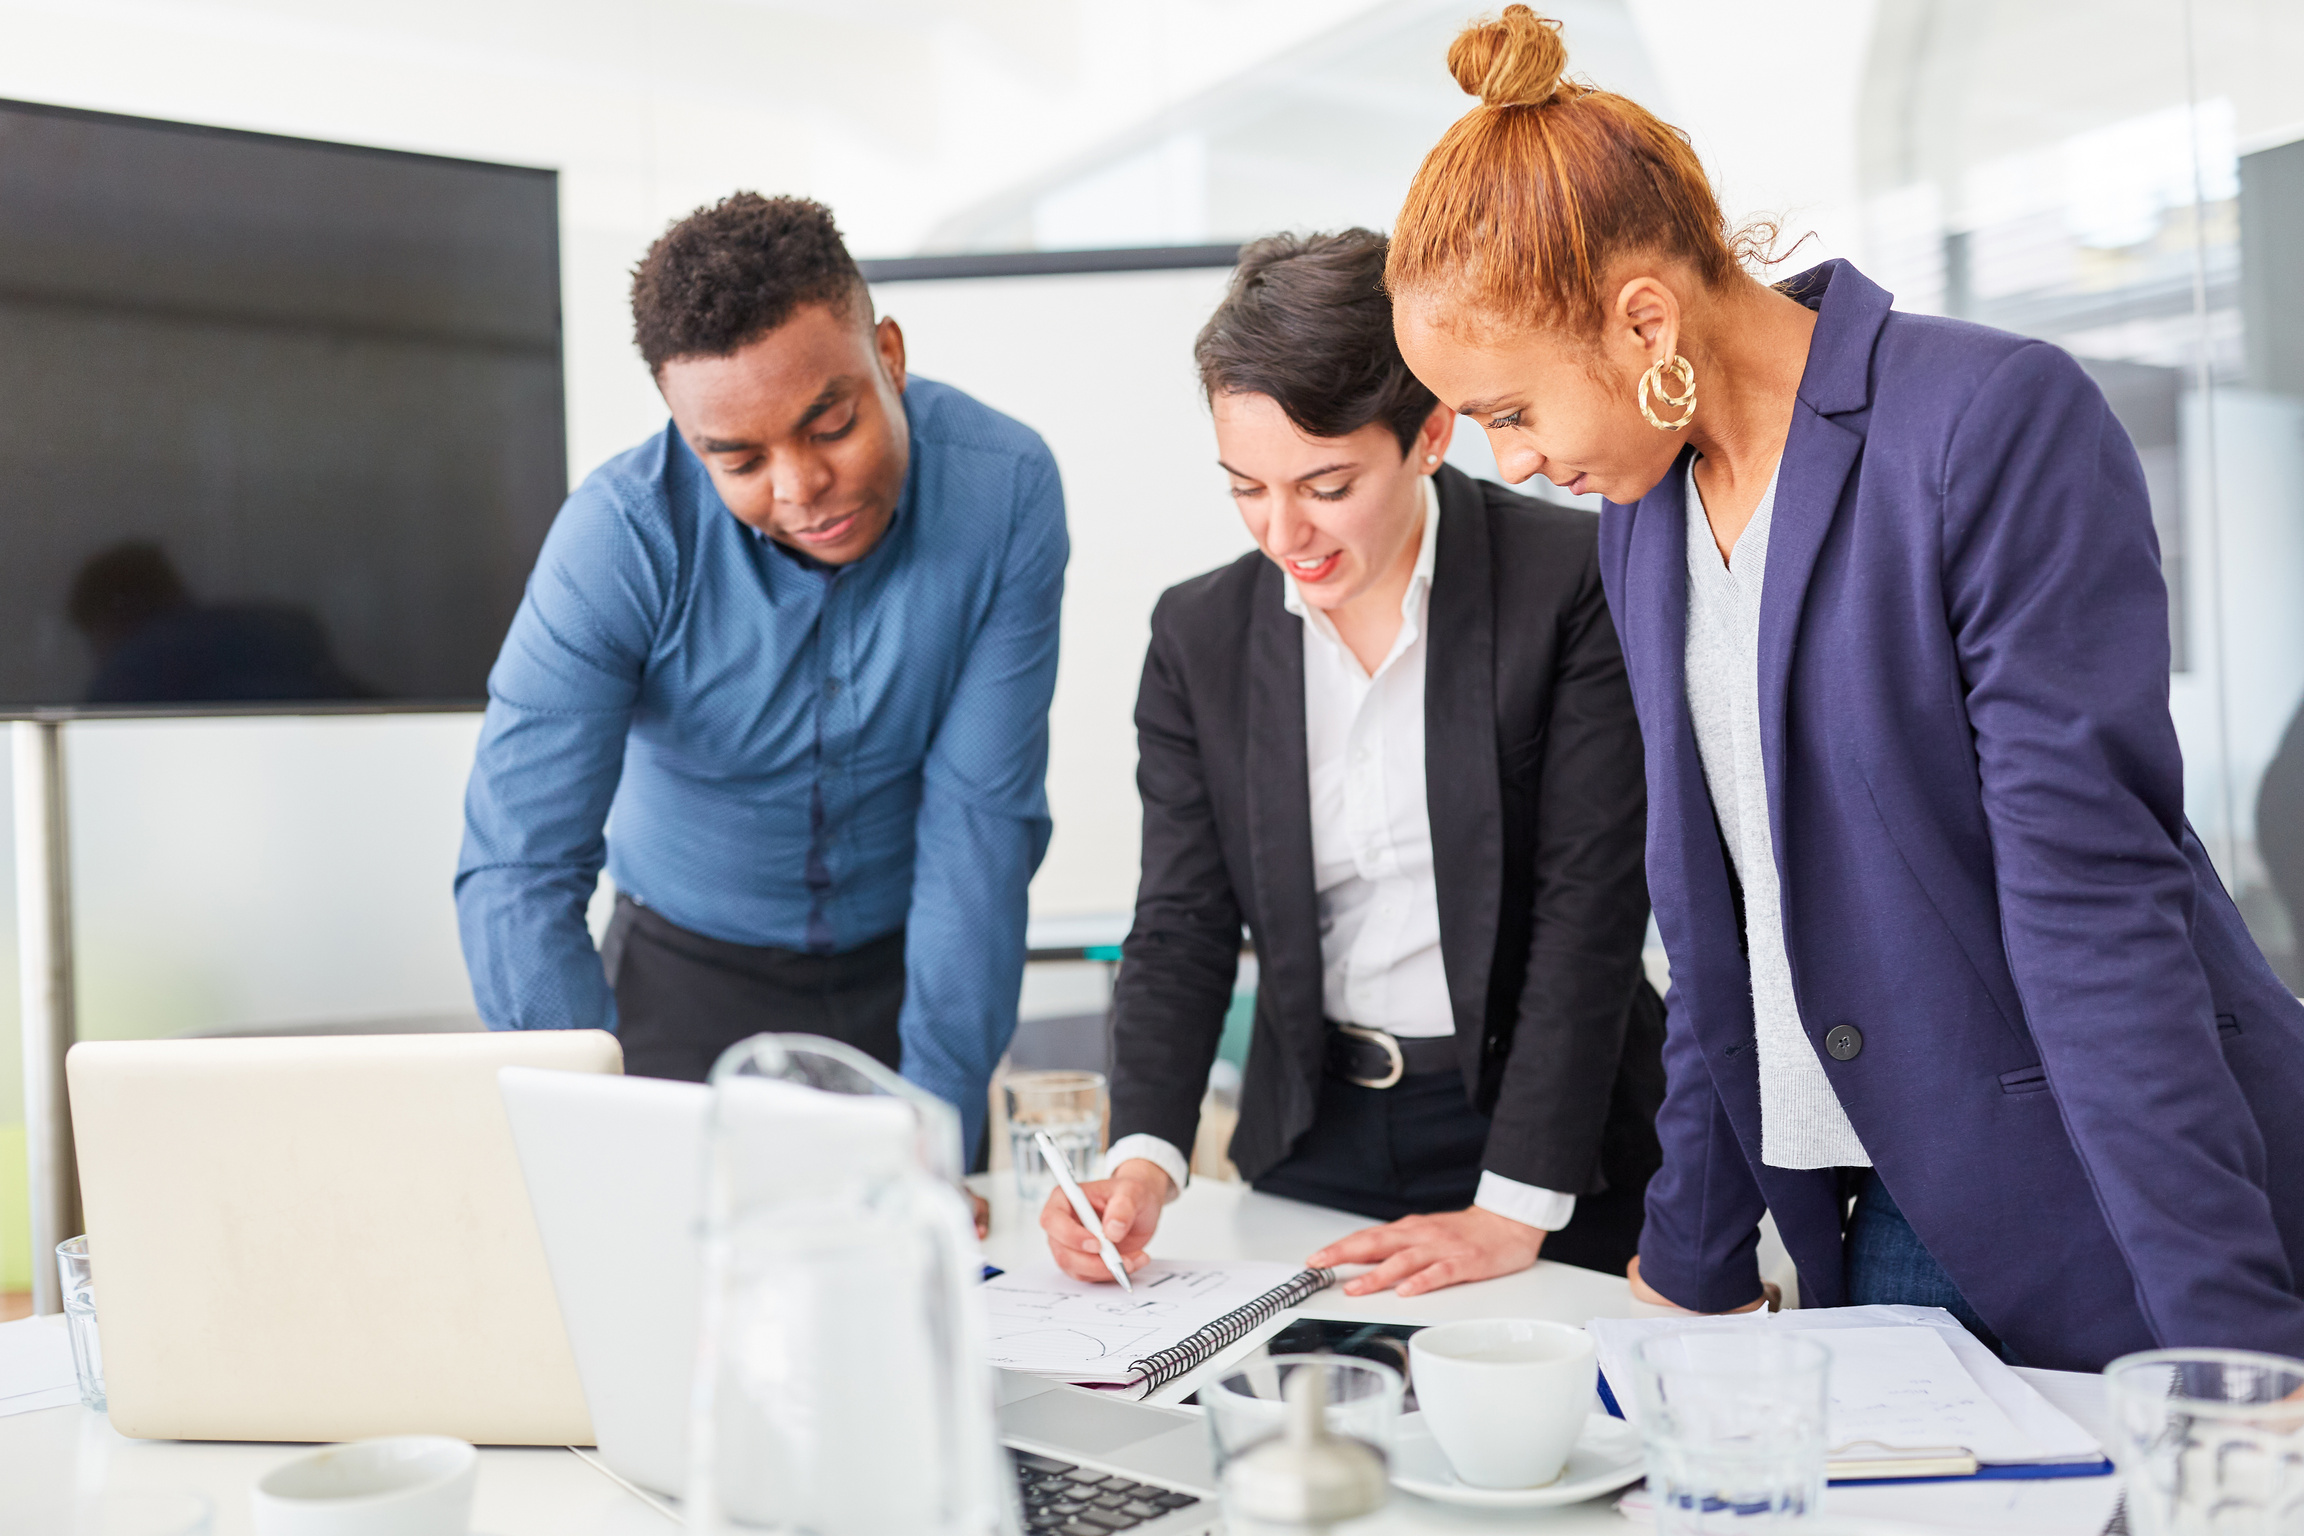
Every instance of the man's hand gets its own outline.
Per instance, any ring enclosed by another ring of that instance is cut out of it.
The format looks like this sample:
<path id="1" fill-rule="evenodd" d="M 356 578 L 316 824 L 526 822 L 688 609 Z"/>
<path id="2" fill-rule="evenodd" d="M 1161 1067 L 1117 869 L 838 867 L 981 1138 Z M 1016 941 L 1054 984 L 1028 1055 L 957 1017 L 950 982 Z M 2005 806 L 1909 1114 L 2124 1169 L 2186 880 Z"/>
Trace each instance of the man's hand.
<path id="1" fill-rule="evenodd" d="M 1637 1254 L 1628 1265 L 1627 1274 L 1633 1299 L 1644 1304 L 1665 1309 L 1683 1315 L 1740 1315 L 1765 1309 L 1776 1312 L 1781 1304 L 1781 1288 L 1772 1282 L 1763 1282 L 1763 1297 L 1725 1314 L 1698 1314 L 1673 1302 L 1644 1281 L 1640 1273 L 1640 1262 Z"/>
<path id="2" fill-rule="evenodd" d="M 1454 1285 L 1514 1273 L 1535 1263 L 1547 1232 L 1476 1206 L 1464 1210 L 1430 1215 L 1416 1215 L 1359 1231 L 1311 1255 L 1306 1264 L 1317 1269 L 1344 1264 L 1374 1264 L 1378 1267 L 1347 1282 L 1343 1288 L 1347 1295 L 1363 1295 L 1390 1288 L 1404 1298 Z"/>
<path id="3" fill-rule="evenodd" d="M 1173 1185 L 1168 1175 L 1149 1160 L 1131 1159 L 1121 1164 L 1108 1179 L 1081 1184 L 1084 1195 L 1102 1218 L 1103 1231 L 1120 1253 L 1126 1270 L 1133 1274 L 1150 1261 L 1144 1250 L 1155 1232 L 1163 1204 L 1172 1197 Z M 1087 1281 L 1112 1281 L 1094 1235 L 1081 1225 L 1061 1188 L 1052 1189 L 1039 1219 L 1059 1268 L 1074 1278 Z"/>
<path id="4" fill-rule="evenodd" d="M 980 1241 L 989 1236 L 991 1209 L 988 1202 L 980 1195 L 969 1191 L 969 1198 L 972 1204 L 975 1230 Z"/>

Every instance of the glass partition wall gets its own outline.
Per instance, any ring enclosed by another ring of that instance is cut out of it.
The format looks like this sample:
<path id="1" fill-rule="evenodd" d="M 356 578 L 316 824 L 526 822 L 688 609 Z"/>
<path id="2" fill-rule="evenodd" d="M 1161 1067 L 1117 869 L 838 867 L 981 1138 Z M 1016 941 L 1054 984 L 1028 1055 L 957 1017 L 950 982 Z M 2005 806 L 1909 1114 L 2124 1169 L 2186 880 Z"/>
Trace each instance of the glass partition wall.
<path id="1" fill-rule="evenodd" d="M 1774 2 L 1694 9 L 1651 0 L 1556 0 L 1575 74 L 1643 101 L 1688 132 L 1718 179 L 1732 217 L 1779 217 L 1783 274 L 1835 254 L 1853 259 L 1910 311 L 1949 314 L 2052 341 L 2080 359 L 2101 385 L 2144 460 L 2171 597 L 2172 708 L 2186 756 L 2188 813 L 2267 953 L 2292 986 L 2304 987 L 2304 404 L 2304 11 L 2292 0 L 1879 0 L 1817 9 Z M 1463 6 L 1407 0 L 1375 9 L 1281 64 L 1234 81 L 1028 185 L 947 219 L 929 238 L 940 249 L 1235 241 L 1282 227 L 1388 226 L 1416 161 L 1467 102 L 1442 65 Z M 1450 457 L 1493 471 L 1476 433 Z"/>
<path id="2" fill-rule="evenodd" d="M 2027 0 L 1889 0 L 1879 8 L 1859 133 L 1866 263 L 1907 308 L 1932 310 L 2051 340 L 2080 358 L 2102 386 L 2144 459 L 2171 599 L 2171 705 L 2185 752 L 2187 811 L 2269 957 L 2292 986 L 2304 986 L 2304 732 L 2294 728 L 2304 690 L 2304 246 L 2304 33 L 2304 8 L 2249 0 Z"/>

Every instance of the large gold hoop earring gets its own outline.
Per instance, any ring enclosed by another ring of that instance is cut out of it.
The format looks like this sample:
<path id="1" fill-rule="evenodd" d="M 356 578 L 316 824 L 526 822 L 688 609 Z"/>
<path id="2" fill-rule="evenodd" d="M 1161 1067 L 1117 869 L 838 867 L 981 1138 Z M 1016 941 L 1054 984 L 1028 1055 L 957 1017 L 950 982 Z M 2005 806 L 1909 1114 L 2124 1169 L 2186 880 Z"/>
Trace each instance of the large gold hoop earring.
<path id="1" fill-rule="evenodd" d="M 1655 428 L 1666 431 L 1676 431 L 1687 427 L 1694 417 L 1696 405 L 1695 375 L 1692 364 L 1676 353 L 1668 359 L 1656 362 L 1642 377 L 1636 389 L 1636 399 L 1643 417 Z M 1682 413 L 1677 421 L 1667 421 L 1660 418 L 1648 402 L 1651 390 L 1659 400 Z M 1667 386 L 1664 375 L 1668 369 L 1681 377 L 1678 392 Z"/>

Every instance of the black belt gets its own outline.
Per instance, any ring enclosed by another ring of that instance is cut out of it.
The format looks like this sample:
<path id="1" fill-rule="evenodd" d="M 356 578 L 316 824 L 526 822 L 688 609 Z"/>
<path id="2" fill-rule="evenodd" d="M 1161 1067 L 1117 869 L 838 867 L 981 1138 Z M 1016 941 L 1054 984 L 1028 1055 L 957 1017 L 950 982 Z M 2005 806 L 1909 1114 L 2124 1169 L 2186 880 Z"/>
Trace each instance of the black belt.
<path id="1" fill-rule="evenodd" d="M 1455 1069 L 1459 1065 L 1456 1038 L 1452 1035 L 1404 1038 L 1380 1030 L 1330 1022 L 1326 1039 L 1326 1071 L 1361 1087 L 1383 1089 L 1396 1085 L 1403 1077 Z"/>

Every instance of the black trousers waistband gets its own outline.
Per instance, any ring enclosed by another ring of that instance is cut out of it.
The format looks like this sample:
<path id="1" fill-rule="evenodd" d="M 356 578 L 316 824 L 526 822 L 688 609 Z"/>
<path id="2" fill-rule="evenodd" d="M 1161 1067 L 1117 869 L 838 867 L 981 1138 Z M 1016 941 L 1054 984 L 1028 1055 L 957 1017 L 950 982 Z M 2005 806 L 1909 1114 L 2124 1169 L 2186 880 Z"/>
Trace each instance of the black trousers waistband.
<path id="1" fill-rule="evenodd" d="M 602 946 L 602 960 L 617 1001 L 620 1035 L 627 1074 L 702 1081 L 722 1051 L 741 1040 L 763 1032 L 813 1034 L 848 1042 L 895 1070 L 900 1062 L 899 1022 L 906 982 L 902 929 L 844 953 L 825 955 L 732 943 L 689 931 L 622 894 Z"/>

